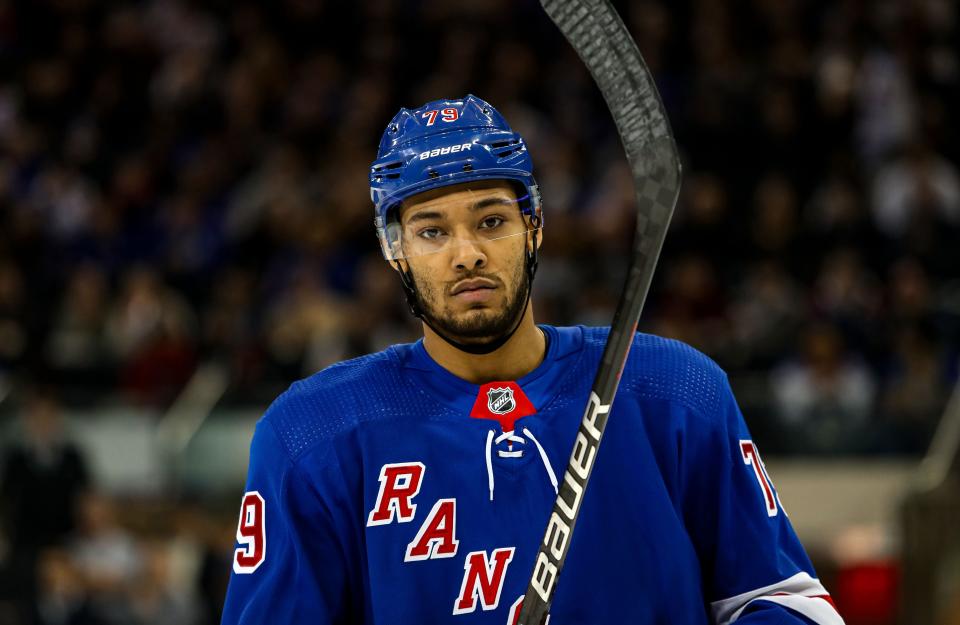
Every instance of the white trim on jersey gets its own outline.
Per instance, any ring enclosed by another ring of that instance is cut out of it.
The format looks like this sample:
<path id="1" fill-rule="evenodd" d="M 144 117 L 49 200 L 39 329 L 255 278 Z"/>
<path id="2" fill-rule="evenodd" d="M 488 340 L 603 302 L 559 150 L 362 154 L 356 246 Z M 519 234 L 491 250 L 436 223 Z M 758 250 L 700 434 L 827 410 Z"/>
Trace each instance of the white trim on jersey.
<path id="1" fill-rule="evenodd" d="M 819 581 L 805 572 L 800 572 L 795 575 L 774 584 L 711 603 L 711 610 L 716 625 L 729 625 L 737 620 L 750 603 L 761 600 L 779 604 L 797 612 L 821 625 L 843 625 L 843 620 L 830 603 L 824 597 L 829 595 Z"/>

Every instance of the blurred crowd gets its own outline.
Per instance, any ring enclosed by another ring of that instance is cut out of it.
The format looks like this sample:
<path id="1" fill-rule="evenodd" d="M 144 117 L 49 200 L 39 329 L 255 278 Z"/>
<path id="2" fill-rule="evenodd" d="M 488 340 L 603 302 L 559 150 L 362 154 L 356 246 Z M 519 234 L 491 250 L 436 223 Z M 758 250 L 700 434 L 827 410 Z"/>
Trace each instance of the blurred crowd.
<path id="1" fill-rule="evenodd" d="M 302 0 L 271 2 L 0 2 L 0 203 L 0 371 L 9 384 L 26 374 L 63 386 L 68 401 L 95 400 L 118 391 L 136 402 L 169 403 L 201 360 L 220 359 L 230 368 L 238 401 L 265 401 L 287 382 L 335 361 L 418 335 L 374 240 L 366 176 L 382 128 L 399 106 L 474 92 L 497 105 L 527 138 L 546 199 L 546 243 L 537 300 L 540 320 L 608 324 L 631 235 L 632 186 L 609 116 L 586 71 L 532 1 L 490 0 L 455 6 L 438 0 L 343 3 Z M 960 302 L 960 192 L 958 124 L 948 112 L 960 110 L 958 9 L 947 0 L 809 2 L 770 0 L 663 2 L 623 2 L 622 11 L 659 81 L 687 165 L 684 192 L 645 320 L 647 329 L 688 340 L 727 367 L 760 425 L 807 449 L 919 451 L 957 373 Z"/>
<path id="2" fill-rule="evenodd" d="M 203 358 L 228 360 L 239 389 L 256 389 L 416 334 L 373 239 L 366 173 L 382 128 L 399 106 L 473 91 L 501 108 L 528 139 L 545 196 L 547 225 L 540 319 L 607 323 L 631 229 L 631 184 L 608 115 L 586 72 L 532 1 L 489 0 L 455 7 L 439 0 L 342 3 L 302 0 L 275 2 L 0 2 L 0 369 L 6 378 L 40 370 L 46 380 L 98 394 L 119 390 L 143 402 L 168 402 Z M 659 81 L 687 165 L 684 194 L 647 319 L 651 328 L 690 340 L 733 372 L 768 372 L 772 404 L 788 422 L 831 411 L 866 418 L 918 419 L 937 403 L 956 367 L 960 193 L 957 159 L 958 52 L 957 7 L 947 0 L 842 1 L 702 0 L 681 3 L 631 2 L 621 8 Z"/>
<path id="3" fill-rule="evenodd" d="M 528 141 L 545 201 L 545 241 L 536 288 L 537 318 L 543 322 L 608 324 L 621 286 L 632 233 L 633 188 L 614 127 L 591 78 L 533 0 L 364 0 L 188 1 L 0 0 L 0 398 L 32 381 L 53 387 L 68 406 L 94 406 L 108 398 L 166 407 L 202 362 L 218 362 L 230 372 L 229 402 L 263 405 L 291 381 L 335 361 L 418 337 L 395 277 L 381 259 L 373 231 L 366 175 L 381 133 L 398 107 L 473 93 L 496 105 Z M 684 159 L 684 189 L 644 316 L 644 329 L 688 341 L 726 367 L 754 433 L 768 451 L 818 453 L 921 453 L 957 377 L 960 336 L 960 9 L 952 0 L 639 0 L 616 3 L 657 78 Z M 208 545 L 211 559 L 228 551 L 232 531 L 210 532 L 189 518 L 134 532 L 97 491 L 66 442 L 44 446 L 25 433 L 22 453 L 5 453 L 6 562 L 34 561 L 27 611 L 37 623 L 215 623 L 200 591 L 175 592 L 176 580 L 202 580 L 203 563 L 178 560 L 182 541 Z M 61 504 L 79 512 L 70 527 L 50 528 L 20 518 L 30 472 L 15 474 L 17 459 L 50 478 L 65 470 Z M 21 391 L 26 413 L 57 411 Z"/>
<path id="4" fill-rule="evenodd" d="M 545 199 L 545 257 L 537 286 L 538 319 L 555 323 L 609 324 L 632 231 L 632 184 L 609 115 L 589 76 L 533 0 L 487 0 L 460 5 L 437 0 L 227 2 L 176 0 L 101 3 L 90 0 L 2 1 L 0 9 L 0 379 L 7 389 L 26 377 L 60 386 L 68 403 L 95 403 L 108 396 L 153 405 L 170 403 L 201 361 L 217 360 L 229 368 L 235 401 L 264 403 L 289 382 L 335 361 L 416 337 L 419 329 L 405 311 L 396 279 L 377 253 L 366 177 L 382 128 L 399 107 L 473 92 L 495 104 L 528 140 Z M 960 331 L 960 125 L 950 111 L 960 110 L 960 11 L 951 0 L 806 1 L 792 0 L 638 0 L 619 7 L 656 76 L 686 163 L 684 191 L 644 320 L 646 329 L 687 340 L 725 366 L 768 445 L 825 451 L 920 451 L 955 379 Z"/>
<path id="5" fill-rule="evenodd" d="M 219 516 L 198 501 L 144 500 L 121 503 L 98 489 L 82 451 L 70 441 L 59 404 L 50 388 L 37 387 L 24 390 L 18 415 L 19 440 L 5 450 L 0 463 L 0 625 L 217 625 L 226 588 L 234 533 L 231 517 Z"/>

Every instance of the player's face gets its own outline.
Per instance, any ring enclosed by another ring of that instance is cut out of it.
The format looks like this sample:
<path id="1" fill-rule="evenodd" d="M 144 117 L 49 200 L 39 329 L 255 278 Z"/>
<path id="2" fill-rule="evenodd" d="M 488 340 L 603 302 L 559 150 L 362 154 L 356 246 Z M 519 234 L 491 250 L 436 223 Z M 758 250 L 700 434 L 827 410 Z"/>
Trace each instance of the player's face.
<path id="1" fill-rule="evenodd" d="M 526 251 L 530 243 L 529 224 L 520 211 L 516 194 L 509 184 L 501 182 L 481 182 L 448 187 L 413 196 L 404 203 L 400 216 L 407 265 L 413 278 L 421 308 L 432 324 L 449 337 L 465 343 L 482 343 L 496 339 L 513 329 L 527 302 Z"/>

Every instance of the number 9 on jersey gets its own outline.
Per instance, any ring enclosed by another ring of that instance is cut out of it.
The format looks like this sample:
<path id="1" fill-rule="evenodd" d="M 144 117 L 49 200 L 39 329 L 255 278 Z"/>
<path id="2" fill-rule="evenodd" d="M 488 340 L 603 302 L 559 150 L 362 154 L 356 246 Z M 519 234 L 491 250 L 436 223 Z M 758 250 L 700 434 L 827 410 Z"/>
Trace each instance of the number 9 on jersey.
<path id="1" fill-rule="evenodd" d="M 233 569 L 236 574 L 246 574 L 253 573 L 264 562 L 266 547 L 265 520 L 265 501 L 257 491 L 249 491 L 244 494 L 242 502 L 236 537 L 239 544 L 234 553 Z"/>

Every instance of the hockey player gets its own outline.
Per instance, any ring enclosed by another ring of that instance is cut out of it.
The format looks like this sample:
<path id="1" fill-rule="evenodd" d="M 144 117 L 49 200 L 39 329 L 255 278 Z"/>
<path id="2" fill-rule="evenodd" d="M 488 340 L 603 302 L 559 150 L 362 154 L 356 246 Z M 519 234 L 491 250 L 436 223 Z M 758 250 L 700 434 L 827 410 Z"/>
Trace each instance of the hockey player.
<path id="1" fill-rule="evenodd" d="M 514 624 L 558 486 L 557 470 L 566 466 L 608 329 L 535 325 L 530 295 L 543 231 L 540 198 L 526 146 L 495 109 L 479 98 L 469 96 L 401 110 L 388 125 L 369 175 L 377 229 L 384 256 L 399 275 L 413 313 L 423 321 L 424 339 L 330 367 L 294 385 L 272 404 L 255 431 L 223 624 Z M 551 625 L 842 623 L 796 536 L 748 432 L 722 369 L 705 356 L 680 342 L 637 333 L 595 466 L 550 615 Z"/>

